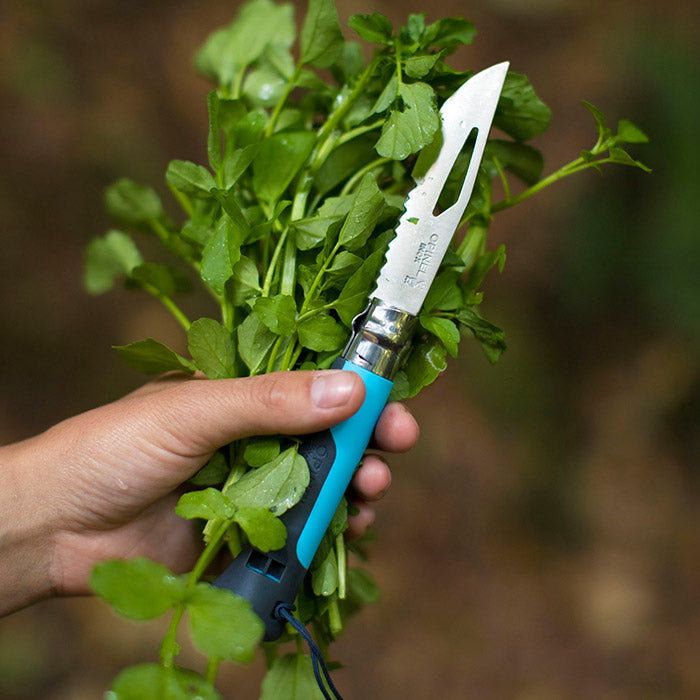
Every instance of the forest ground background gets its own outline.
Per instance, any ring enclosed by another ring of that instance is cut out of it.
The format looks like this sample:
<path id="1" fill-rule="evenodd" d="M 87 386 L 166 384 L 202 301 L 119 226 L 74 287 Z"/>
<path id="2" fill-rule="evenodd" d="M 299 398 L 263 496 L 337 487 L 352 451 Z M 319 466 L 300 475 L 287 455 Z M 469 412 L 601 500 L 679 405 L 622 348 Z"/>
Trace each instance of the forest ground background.
<path id="1" fill-rule="evenodd" d="M 495 219 L 490 246 L 507 243 L 505 272 L 487 277 L 483 313 L 506 330 L 509 348 L 498 365 L 490 366 L 475 343 L 466 338 L 444 376 L 410 404 L 422 427 L 420 443 L 409 455 L 393 458 L 394 486 L 379 507 L 370 567 L 383 589 L 382 599 L 351 624 L 335 651 L 345 666 L 336 679 L 348 700 L 382 698 L 461 700 L 664 700 L 700 697 L 700 524 L 700 168 L 700 64 L 697 40 L 700 12 L 698 4 L 641 0 L 492 0 L 470 3 L 446 0 L 427 17 L 462 15 L 475 21 L 479 34 L 474 45 L 455 54 L 454 66 L 477 69 L 505 59 L 529 78 L 553 112 L 551 129 L 533 143 L 545 153 L 547 173 L 595 142 L 595 126 L 581 99 L 597 104 L 611 119 L 632 118 L 652 139 L 633 153 L 655 170 L 651 175 L 622 167 L 575 176 Z M 205 160 L 207 84 L 192 71 L 191 54 L 211 30 L 229 21 L 239 4 L 221 0 L 125 2 L 121 0 L 9 0 L 0 11 L 0 443 L 23 439 L 64 418 L 118 397 L 143 382 L 109 347 L 149 336 L 182 347 L 180 331 L 156 303 L 128 291 L 91 299 L 81 288 L 82 251 L 88 240 L 111 226 L 102 207 L 102 189 L 120 175 L 164 187 L 163 175 L 168 159 Z M 136 626 L 118 619 L 97 599 L 50 600 L 0 620 L 0 698 L 7 700 L 94 700 L 121 667 L 155 658 L 163 625 Z M 343 27 L 354 12 L 383 12 L 396 23 L 427 8 L 416 0 L 336 0 Z M 255 698 L 263 668 L 260 661 L 252 668 L 228 666 L 219 685 L 227 700 Z"/>

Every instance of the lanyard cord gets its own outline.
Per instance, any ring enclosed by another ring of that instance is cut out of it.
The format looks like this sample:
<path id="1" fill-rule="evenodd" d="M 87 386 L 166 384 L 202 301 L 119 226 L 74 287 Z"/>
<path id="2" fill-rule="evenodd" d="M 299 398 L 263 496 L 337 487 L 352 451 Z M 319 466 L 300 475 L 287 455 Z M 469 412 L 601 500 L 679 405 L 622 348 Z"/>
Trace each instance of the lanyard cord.
<path id="1" fill-rule="evenodd" d="M 291 613 L 297 608 L 287 603 L 280 603 L 276 606 L 274 614 L 277 618 L 286 620 L 303 637 L 307 643 L 311 652 L 312 662 L 314 674 L 318 685 L 326 700 L 343 700 L 340 694 L 332 682 L 331 678 L 320 649 L 300 620 L 299 620 Z M 333 695 L 329 695 L 323 681 L 324 678 Z M 323 672 L 323 679 L 320 673 Z"/>

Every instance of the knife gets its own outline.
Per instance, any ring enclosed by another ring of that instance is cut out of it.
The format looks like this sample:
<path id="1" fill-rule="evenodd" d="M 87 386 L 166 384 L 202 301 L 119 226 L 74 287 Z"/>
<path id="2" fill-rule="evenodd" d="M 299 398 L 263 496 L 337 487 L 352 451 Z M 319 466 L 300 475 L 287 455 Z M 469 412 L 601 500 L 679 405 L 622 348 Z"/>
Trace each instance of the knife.
<path id="1" fill-rule="evenodd" d="M 247 546 L 214 583 L 249 600 L 265 626 L 265 641 L 273 641 L 281 636 L 286 620 L 277 614 L 279 604 L 292 607 L 307 570 L 360 461 L 393 386 L 392 379 L 400 365 L 418 314 L 454 233 L 469 202 L 509 64 L 502 62 L 473 75 L 444 103 L 440 111 L 442 144 L 436 158 L 410 193 L 367 308 L 353 321 L 353 333 L 344 351 L 332 366 L 357 373 L 365 384 L 366 394 L 363 404 L 353 416 L 333 428 L 303 438 L 298 449 L 309 465 L 310 482 L 301 500 L 281 517 L 287 529 L 287 541 L 282 549 L 265 553 Z M 457 201 L 439 215 L 434 215 L 438 200 L 457 158 L 473 130 L 476 134 L 469 166 Z"/>

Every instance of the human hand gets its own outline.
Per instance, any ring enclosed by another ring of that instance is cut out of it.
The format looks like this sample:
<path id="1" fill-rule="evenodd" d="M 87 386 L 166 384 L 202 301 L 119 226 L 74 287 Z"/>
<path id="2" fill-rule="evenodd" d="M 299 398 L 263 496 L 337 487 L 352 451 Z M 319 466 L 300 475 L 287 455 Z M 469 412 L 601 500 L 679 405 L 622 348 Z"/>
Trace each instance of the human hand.
<path id="1" fill-rule="evenodd" d="M 304 434 L 328 428 L 355 413 L 364 398 L 364 385 L 355 373 L 332 371 L 278 373 L 251 378 L 212 380 L 167 375 L 110 404 L 63 421 L 39 436 L 0 449 L 0 460 L 6 484 L 0 527 L 0 554 L 5 556 L 0 578 L 4 593 L 0 611 L 8 612 L 49 594 L 87 594 L 90 570 L 99 560 L 115 557 L 149 556 L 178 572 L 190 569 L 202 547 L 191 523 L 176 516 L 173 509 L 182 491 L 180 485 L 202 467 L 217 448 L 243 437 L 268 434 Z M 374 512 L 367 502 L 380 498 L 391 482 L 388 467 L 378 456 L 368 456 L 356 473 L 351 486 L 359 512 L 351 518 L 349 536 L 359 536 L 373 520 Z M 375 431 L 376 447 L 393 453 L 409 450 L 418 437 L 417 423 L 399 403 L 386 406 Z"/>

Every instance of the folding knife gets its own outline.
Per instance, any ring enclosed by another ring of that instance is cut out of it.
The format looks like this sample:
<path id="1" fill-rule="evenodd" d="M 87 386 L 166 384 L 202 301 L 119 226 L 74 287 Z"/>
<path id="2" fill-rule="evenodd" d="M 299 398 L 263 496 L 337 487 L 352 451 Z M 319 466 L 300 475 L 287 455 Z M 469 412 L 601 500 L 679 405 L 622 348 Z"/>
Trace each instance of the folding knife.
<path id="1" fill-rule="evenodd" d="M 440 110 L 442 145 L 434 161 L 410 193 L 367 308 L 353 323 L 353 333 L 344 351 L 332 367 L 357 373 L 365 384 L 366 396 L 360 409 L 350 418 L 329 430 L 303 437 L 299 447 L 309 466 L 310 483 L 302 499 L 281 517 L 288 531 L 286 545 L 280 550 L 264 553 L 250 546 L 245 548 L 215 583 L 249 600 L 265 626 L 265 641 L 272 641 L 281 635 L 285 621 L 275 613 L 279 604 L 293 605 L 305 574 L 361 459 L 392 388 L 392 378 L 398 369 L 419 312 L 450 242 L 470 199 L 509 64 L 503 62 L 473 75 L 445 102 Z M 469 165 L 457 202 L 438 215 L 434 215 L 438 200 L 464 144 L 475 129 L 476 135 Z"/>

